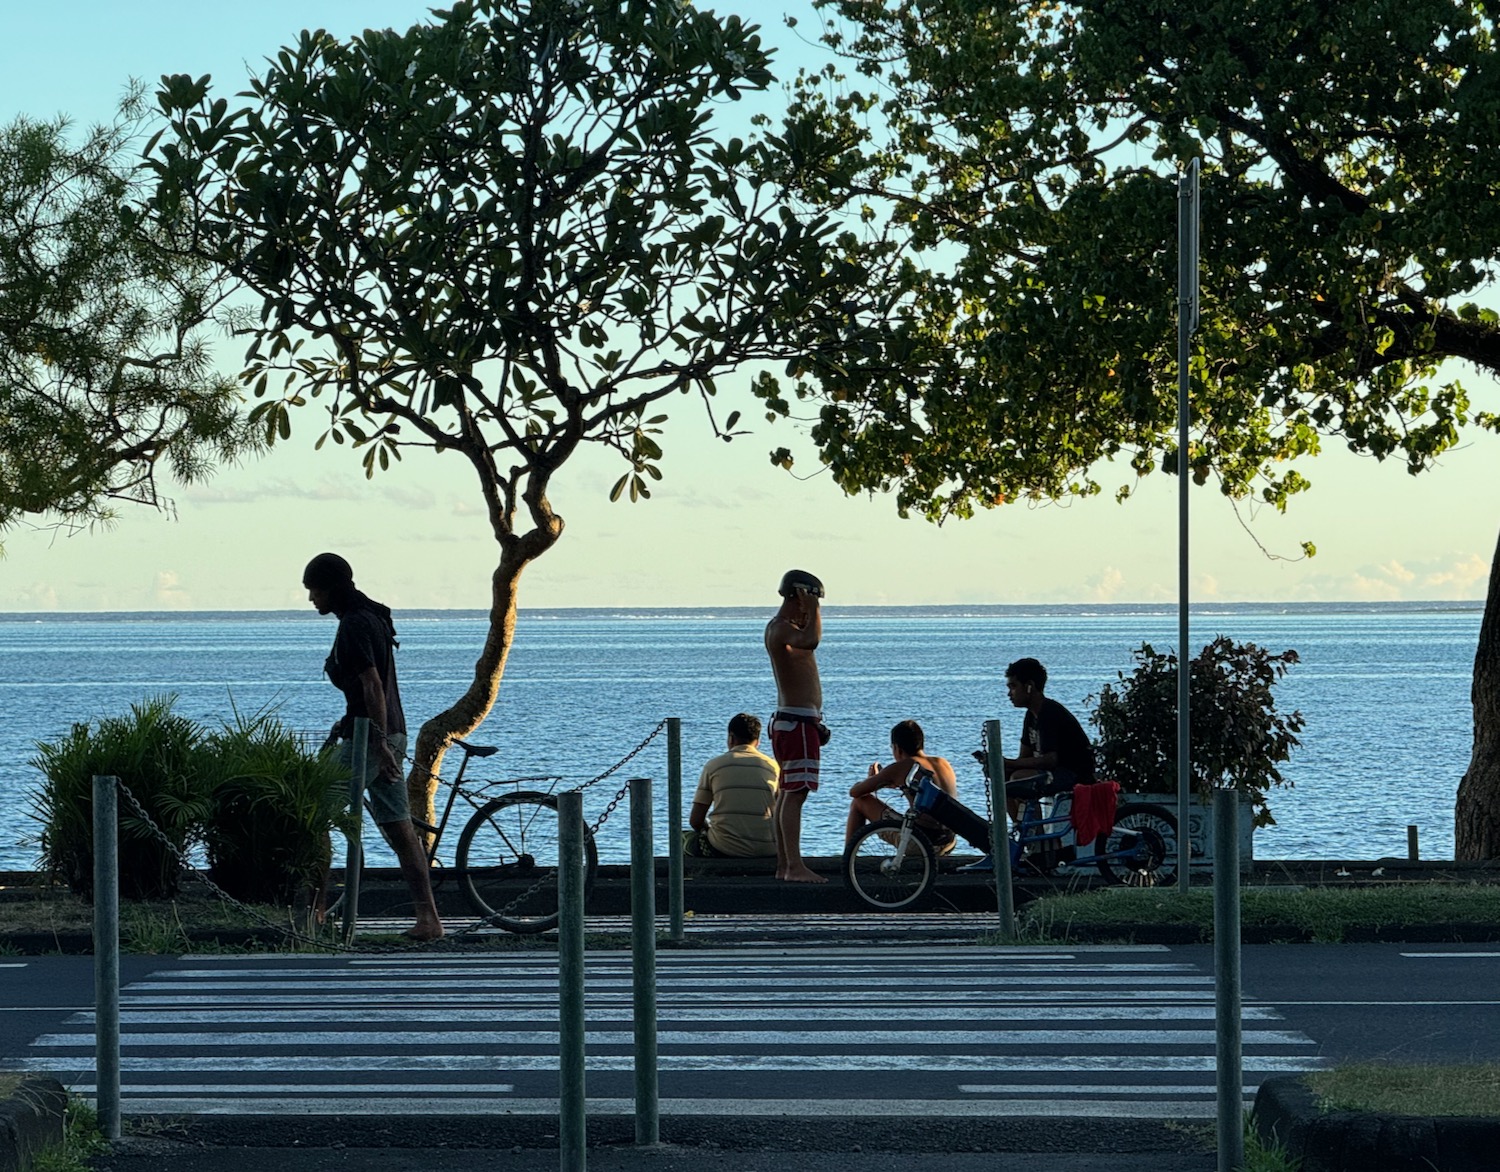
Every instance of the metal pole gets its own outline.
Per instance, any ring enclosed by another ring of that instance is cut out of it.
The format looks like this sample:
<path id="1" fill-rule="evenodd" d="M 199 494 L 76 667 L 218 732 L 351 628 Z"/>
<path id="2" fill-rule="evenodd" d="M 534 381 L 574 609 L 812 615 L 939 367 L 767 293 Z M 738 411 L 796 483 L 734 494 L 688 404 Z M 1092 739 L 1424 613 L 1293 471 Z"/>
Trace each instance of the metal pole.
<path id="1" fill-rule="evenodd" d="M 671 832 L 668 837 L 668 901 L 670 938 L 675 944 L 684 940 L 684 868 L 682 835 L 683 815 L 681 718 L 668 718 L 668 800 Z"/>
<path id="2" fill-rule="evenodd" d="M 657 1037 L 655 903 L 655 862 L 652 837 L 651 780 L 647 778 L 630 779 L 631 901 L 631 924 L 635 1062 L 635 1141 L 638 1146 L 651 1146 L 659 1143 L 659 1099 Z"/>
<path id="3" fill-rule="evenodd" d="M 991 794 L 991 822 L 990 826 L 991 856 L 997 899 L 1000 939 L 1007 944 L 1015 940 L 1015 919 L 1004 760 L 1000 720 L 985 721 L 984 730 L 987 784 Z"/>
<path id="4" fill-rule="evenodd" d="M 1407 828 L 1408 852 L 1408 859 L 1411 861 L 1419 861 L 1418 829 L 1417 825 L 1409 824 Z"/>
<path id="5" fill-rule="evenodd" d="M 96 1108 L 99 1127 L 107 1140 L 116 1141 L 121 1138 L 119 884 L 117 801 L 116 776 L 93 776 L 94 911 L 93 916 L 94 944 L 96 1066 Z"/>
<path id="6" fill-rule="evenodd" d="M 1189 515 L 1190 345 L 1198 314 L 1198 234 L 1199 162 L 1195 158 L 1179 179 L 1178 220 L 1179 297 L 1178 302 L 1178 437 L 1177 470 L 1179 485 L 1179 579 L 1177 788 L 1178 792 L 1178 890 L 1185 892 L 1190 888 L 1191 837 L 1190 830 L 1190 682 L 1189 605 Z"/>
<path id="7" fill-rule="evenodd" d="M 560 1172 L 584 1172 L 586 1165 L 586 1144 L 584 948 L 584 891 L 585 867 L 583 799 L 581 790 L 569 790 L 558 794 L 559 826 L 559 940 L 558 944 L 560 1077 L 559 1120 Z"/>
<path id="8" fill-rule="evenodd" d="M 362 859 L 363 797 L 368 758 L 368 744 L 370 721 L 368 717 L 355 717 L 351 753 L 350 807 L 353 821 L 351 833 L 347 841 L 345 875 L 345 893 L 343 909 L 342 936 L 345 944 L 352 944 L 356 937 L 358 908 L 362 871 Z"/>
<path id="9" fill-rule="evenodd" d="M 1233 787 L 1220 787 L 1214 792 L 1213 813 L 1214 858 L 1213 862 L 1215 979 L 1216 999 L 1217 1143 L 1219 1172 L 1237 1172 L 1244 1162 L 1243 1105 L 1239 841 L 1239 794 Z"/>

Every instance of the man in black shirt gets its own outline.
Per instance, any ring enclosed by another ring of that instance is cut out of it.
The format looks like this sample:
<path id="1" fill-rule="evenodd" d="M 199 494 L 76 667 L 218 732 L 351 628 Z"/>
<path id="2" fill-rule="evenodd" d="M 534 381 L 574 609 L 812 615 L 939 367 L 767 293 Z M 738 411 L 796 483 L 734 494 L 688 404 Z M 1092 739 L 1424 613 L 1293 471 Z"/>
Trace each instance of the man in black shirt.
<path id="1" fill-rule="evenodd" d="M 416 905 L 416 923 L 405 935 L 424 942 L 440 938 L 445 933 L 435 905 L 426 856 L 412 822 L 402 764 L 407 732 L 397 682 L 394 654 L 397 645 L 390 609 L 366 596 L 355 587 L 350 563 L 338 555 L 324 552 L 311 559 L 302 580 L 319 614 L 336 614 L 339 623 L 333 647 L 325 663 L 325 673 L 346 699 L 346 713 L 334 727 L 346 765 L 352 760 L 351 741 L 356 717 L 367 717 L 371 723 L 365 787 L 374 818 L 395 853 Z"/>
<path id="2" fill-rule="evenodd" d="M 1050 772 L 1058 782 L 1069 784 L 1092 784 L 1096 781 L 1094 750 L 1087 734 L 1074 716 L 1059 702 L 1043 695 L 1048 672 L 1035 658 L 1024 658 L 1011 663 L 1006 670 L 1007 693 L 1012 705 L 1027 710 L 1023 721 L 1020 752 L 1017 757 L 1005 759 L 1008 794 L 1024 798 L 1024 781 L 1032 774 L 1043 771 Z"/>

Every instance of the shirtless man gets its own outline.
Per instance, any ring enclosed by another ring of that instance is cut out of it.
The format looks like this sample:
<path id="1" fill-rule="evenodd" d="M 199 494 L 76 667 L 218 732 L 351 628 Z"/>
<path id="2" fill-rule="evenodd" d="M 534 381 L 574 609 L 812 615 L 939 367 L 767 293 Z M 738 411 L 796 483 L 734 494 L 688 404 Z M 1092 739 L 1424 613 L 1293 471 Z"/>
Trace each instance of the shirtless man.
<path id="1" fill-rule="evenodd" d="M 872 764 L 865 779 L 855 784 L 849 791 L 851 800 L 846 826 L 846 848 L 864 824 L 888 818 L 901 818 L 902 814 L 884 802 L 877 792 L 883 789 L 900 789 L 915 764 L 931 774 L 934 783 L 950 798 L 957 799 L 957 784 L 955 772 L 947 759 L 926 753 L 924 732 L 915 720 L 903 720 L 891 730 L 892 762 L 886 765 Z M 945 854 L 953 849 L 956 837 L 954 830 L 926 813 L 918 815 L 917 824 L 925 833 L 939 854 Z"/>
<path id="2" fill-rule="evenodd" d="M 800 843 L 802 810 L 808 794 L 817 790 L 821 746 L 828 738 L 822 722 L 822 692 L 814 653 L 821 639 L 820 599 L 825 595 L 822 582 L 811 573 L 792 569 L 783 576 L 778 591 L 784 602 L 766 628 L 764 637 L 777 687 L 777 707 L 770 724 L 771 747 L 781 772 L 773 813 L 777 852 L 776 878 L 792 882 L 827 883 L 827 879 L 810 870 L 802 858 Z"/>

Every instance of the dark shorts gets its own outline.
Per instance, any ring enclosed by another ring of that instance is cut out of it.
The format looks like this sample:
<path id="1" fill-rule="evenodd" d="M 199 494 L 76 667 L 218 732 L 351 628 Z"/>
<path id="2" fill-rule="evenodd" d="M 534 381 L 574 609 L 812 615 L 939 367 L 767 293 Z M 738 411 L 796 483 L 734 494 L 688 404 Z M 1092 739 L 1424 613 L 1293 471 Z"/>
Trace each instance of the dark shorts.
<path id="1" fill-rule="evenodd" d="M 390 779 L 380 777 L 380 756 L 373 742 L 367 755 L 363 792 L 370 805 L 374 821 L 379 825 L 410 820 L 410 805 L 404 776 Z M 406 734 L 393 734 L 386 737 L 398 762 L 404 757 L 407 740 Z M 340 763 L 352 770 L 353 744 L 348 740 L 342 740 L 336 749 Z"/>

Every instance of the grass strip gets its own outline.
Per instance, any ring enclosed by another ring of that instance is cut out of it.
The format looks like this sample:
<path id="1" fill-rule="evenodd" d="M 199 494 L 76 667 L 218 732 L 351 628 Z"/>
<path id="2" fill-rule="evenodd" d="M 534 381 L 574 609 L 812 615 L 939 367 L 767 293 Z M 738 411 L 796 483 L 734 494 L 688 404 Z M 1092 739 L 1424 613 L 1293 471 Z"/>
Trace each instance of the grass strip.
<path id="1" fill-rule="evenodd" d="M 1376 887 L 1267 890 L 1248 887 L 1241 890 L 1241 928 L 1284 931 L 1288 937 L 1330 943 L 1343 942 L 1352 932 L 1420 927 L 1429 932 L 1436 926 L 1500 923 L 1500 885 L 1400 882 Z M 1213 919 L 1212 891 L 1205 887 L 1181 893 L 1172 888 L 1143 890 L 1105 889 L 1082 893 L 1045 896 L 1022 907 L 1019 922 L 1026 940 L 1064 942 L 1085 931 L 1094 939 L 1115 937 L 1127 943 L 1138 926 L 1185 926 L 1197 929 L 1203 942 L 1211 939 Z"/>
<path id="2" fill-rule="evenodd" d="M 1370 1063 L 1350 1065 L 1304 1075 L 1305 1082 L 1325 1110 L 1344 1110 L 1422 1116 L 1500 1116 L 1500 1064 L 1487 1064 L 1458 1066 L 1387 1066 Z"/>

